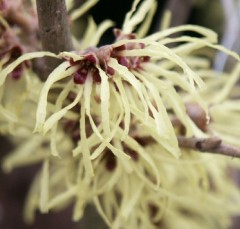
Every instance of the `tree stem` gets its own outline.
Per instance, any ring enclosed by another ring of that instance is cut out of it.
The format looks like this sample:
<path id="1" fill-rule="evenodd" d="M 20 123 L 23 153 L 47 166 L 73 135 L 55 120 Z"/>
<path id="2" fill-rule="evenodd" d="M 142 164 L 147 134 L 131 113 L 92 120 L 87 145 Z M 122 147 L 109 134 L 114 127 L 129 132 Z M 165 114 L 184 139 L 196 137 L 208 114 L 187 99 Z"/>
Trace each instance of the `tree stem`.
<path id="1" fill-rule="evenodd" d="M 37 9 L 39 22 L 39 26 L 42 44 L 42 48 L 43 50 L 52 52 L 57 54 L 62 51 L 69 51 L 73 50 L 73 48 L 68 18 L 65 2 L 65 0 L 55 0 L 51 1 L 41 0 L 37 0 Z M 45 58 L 45 65 L 44 76 L 40 78 L 46 79 L 47 75 L 61 62 L 59 60 L 51 58 Z"/>
<path id="2" fill-rule="evenodd" d="M 232 157 L 236 157 L 240 158 L 240 148 L 229 145 L 222 143 L 221 139 L 217 137 L 201 138 L 194 138 L 196 137 L 189 138 L 182 136 L 178 136 L 178 140 L 179 146 L 183 148 L 190 149 L 201 152 L 205 152 L 217 154 L 220 154 Z"/>

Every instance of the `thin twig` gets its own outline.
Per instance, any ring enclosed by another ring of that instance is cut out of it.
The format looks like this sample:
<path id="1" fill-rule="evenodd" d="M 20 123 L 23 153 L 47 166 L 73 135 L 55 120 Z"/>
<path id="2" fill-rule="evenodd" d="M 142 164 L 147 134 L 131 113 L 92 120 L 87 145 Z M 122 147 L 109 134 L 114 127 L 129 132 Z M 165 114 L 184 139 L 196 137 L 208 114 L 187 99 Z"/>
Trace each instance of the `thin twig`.
<path id="1" fill-rule="evenodd" d="M 65 2 L 65 0 L 57 0 L 51 1 L 41 0 L 37 0 L 37 8 L 39 21 L 39 25 L 43 50 L 50 51 L 56 53 L 56 54 L 62 51 L 69 51 L 73 50 L 73 48 L 68 18 Z M 58 60 L 51 58 L 46 58 L 45 63 L 45 71 L 44 78 L 59 64 Z"/>
<path id="2" fill-rule="evenodd" d="M 239 157 L 240 159 L 240 148 L 222 143 L 222 141 L 220 138 L 216 137 L 203 138 L 199 138 L 193 137 L 189 138 L 182 136 L 178 136 L 178 140 L 179 146 L 183 148 L 195 150 L 201 152 L 205 152 L 217 154 L 220 154 L 233 157 Z"/>

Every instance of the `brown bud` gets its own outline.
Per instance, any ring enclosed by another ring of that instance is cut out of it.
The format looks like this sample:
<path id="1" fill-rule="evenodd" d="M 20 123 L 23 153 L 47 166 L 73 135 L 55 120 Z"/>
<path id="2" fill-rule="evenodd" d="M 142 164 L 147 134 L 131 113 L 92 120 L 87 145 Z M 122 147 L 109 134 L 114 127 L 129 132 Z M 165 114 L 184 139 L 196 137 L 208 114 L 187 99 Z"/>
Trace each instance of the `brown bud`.
<path id="1" fill-rule="evenodd" d="M 186 111 L 189 116 L 192 120 L 197 126 L 199 128 L 203 131 L 206 132 L 207 130 L 207 117 L 205 112 L 201 106 L 196 103 L 187 103 L 186 105 L 185 103 L 186 109 Z"/>

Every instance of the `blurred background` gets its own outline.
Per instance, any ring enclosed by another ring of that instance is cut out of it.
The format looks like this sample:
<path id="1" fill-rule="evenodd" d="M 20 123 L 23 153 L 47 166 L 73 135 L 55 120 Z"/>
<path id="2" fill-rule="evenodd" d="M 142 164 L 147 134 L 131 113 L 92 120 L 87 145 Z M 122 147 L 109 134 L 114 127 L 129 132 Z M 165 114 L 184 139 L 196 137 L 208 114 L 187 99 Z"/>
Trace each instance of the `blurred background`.
<path id="1" fill-rule="evenodd" d="M 62 212 L 43 215 L 37 212 L 36 215 L 36 220 L 33 225 L 25 225 L 22 218 L 22 212 L 25 200 L 31 181 L 39 167 L 37 164 L 33 166 L 16 169 L 9 174 L 4 174 L 0 168 L 0 229 L 47 229 L 54 228 L 63 229 L 67 228 L 72 229 L 78 228 L 87 229 L 106 229 L 105 224 L 97 214 L 93 206 L 88 206 L 85 214 L 82 220 L 76 224 L 71 221 L 72 210 L 71 206 Z M 172 13 L 171 26 L 175 26 L 187 23 L 201 25 L 212 29 L 219 34 L 219 41 L 226 47 L 236 52 L 240 53 L 240 0 L 158 0 L 158 8 L 151 28 L 150 33 L 158 31 L 163 14 L 166 10 L 170 10 Z M 133 1 L 127 0 L 116 1 L 108 0 L 101 0 L 90 10 L 89 14 L 92 14 L 97 24 L 106 19 L 110 19 L 116 22 L 116 27 L 120 29 L 125 15 L 130 8 Z M 213 68 L 219 71 L 226 69 L 230 69 L 232 65 L 232 60 L 227 58 L 226 54 L 217 53 L 213 63 Z M 12 146 L 8 140 L 0 136 L 0 161 L 12 150 Z M 100 44 L 104 44 L 112 42 L 114 38 L 111 29 L 103 37 Z M 75 35 L 80 38 L 85 26 L 86 16 L 79 22 L 83 29 Z M 240 219 L 233 219 L 234 223 L 232 229 L 236 229 L 240 228 Z M 75 0 L 76 7 L 81 6 L 86 0 Z M 235 175 L 236 182 L 240 181 L 238 175 Z"/>

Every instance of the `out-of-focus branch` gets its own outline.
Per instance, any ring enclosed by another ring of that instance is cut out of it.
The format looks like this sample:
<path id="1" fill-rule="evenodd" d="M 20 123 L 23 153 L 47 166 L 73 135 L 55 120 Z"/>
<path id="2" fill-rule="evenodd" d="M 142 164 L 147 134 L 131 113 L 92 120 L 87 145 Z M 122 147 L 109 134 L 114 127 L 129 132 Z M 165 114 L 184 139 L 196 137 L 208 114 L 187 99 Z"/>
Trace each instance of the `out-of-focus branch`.
<path id="1" fill-rule="evenodd" d="M 194 0 L 168 0 L 166 5 L 165 10 L 169 10 L 172 14 L 171 24 L 171 27 L 181 25 L 186 23 L 191 12 L 194 2 Z"/>
<path id="2" fill-rule="evenodd" d="M 65 2 L 64 0 L 57 0 L 51 1 L 41 0 L 37 0 L 37 9 L 39 21 L 39 25 L 42 44 L 42 49 L 48 51 L 55 52 L 53 53 L 58 53 L 62 51 L 69 51 L 73 50 L 73 48 L 68 18 Z M 52 58 L 45 58 L 45 67 L 44 76 L 41 78 L 46 78 L 49 73 L 60 63 L 60 61 Z"/>
<path id="3" fill-rule="evenodd" d="M 203 138 L 199 138 L 193 137 L 189 138 L 182 136 L 178 136 L 178 142 L 180 147 L 183 148 L 190 149 L 201 152 L 206 152 L 216 154 L 220 154 L 232 157 L 236 157 L 240 158 L 240 148 L 229 145 L 222 143 L 222 141 L 220 138 L 216 137 Z"/>
<path id="4" fill-rule="evenodd" d="M 170 27 L 178 26 L 179 25 L 186 24 L 187 21 L 192 9 L 194 5 L 194 0 L 167 0 L 165 6 L 163 10 L 163 12 L 169 11 L 171 12 L 171 16 Z M 162 19 L 163 14 L 160 10 L 159 12 L 161 13 L 157 15 L 156 21 L 158 22 L 155 27 L 155 30 L 159 31 L 157 30 L 161 27 L 160 26 Z"/>
<path id="5" fill-rule="evenodd" d="M 221 42 L 223 46 L 238 53 L 240 53 L 239 39 L 240 37 L 240 28 L 239 24 L 240 14 L 240 3 L 236 1 L 232 0 L 221 0 L 222 7 L 224 14 L 225 21 L 223 38 Z M 222 52 L 218 52 L 215 59 L 214 68 L 219 71 L 223 71 L 227 69 L 224 68 L 231 69 L 232 65 L 236 62 L 232 59 L 230 58 L 229 57 L 226 53 Z M 230 59 L 230 66 L 228 66 L 228 62 Z"/>

